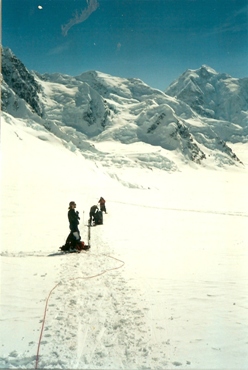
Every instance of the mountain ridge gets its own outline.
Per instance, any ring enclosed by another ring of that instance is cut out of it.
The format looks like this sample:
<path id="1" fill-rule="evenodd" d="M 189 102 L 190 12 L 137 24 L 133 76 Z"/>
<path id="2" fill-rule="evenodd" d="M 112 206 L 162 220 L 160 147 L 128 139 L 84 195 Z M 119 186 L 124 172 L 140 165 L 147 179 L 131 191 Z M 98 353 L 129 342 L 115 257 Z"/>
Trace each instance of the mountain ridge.
<path id="1" fill-rule="evenodd" d="M 194 163 L 201 166 L 209 165 L 211 161 L 219 166 L 234 165 L 240 166 L 242 163 L 226 142 L 247 141 L 247 126 L 221 119 L 217 120 L 207 114 L 208 106 L 204 107 L 202 115 L 192 102 L 178 97 L 175 93 L 179 90 L 176 82 L 180 80 L 181 91 L 195 90 L 195 95 L 199 96 L 199 87 L 192 78 L 192 74 L 196 74 L 200 78 L 196 71 L 185 72 L 185 83 L 183 88 L 182 76 L 169 87 L 169 94 L 156 89 L 152 88 L 139 79 L 127 79 L 108 75 L 98 71 L 91 71 L 85 72 L 75 77 L 58 73 L 52 74 L 41 74 L 28 71 L 9 49 L 4 48 L 2 52 L 3 60 L 3 83 L 2 106 L 4 111 L 16 117 L 31 119 L 64 141 L 68 148 L 81 151 L 84 156 L 91 158 L 98 155 L 97 143 L 107 141 L 116 141 L 127 145 L 142 142 L 146 145 L 151 145 L 164 165 L 160 166 L 163 170 L 179 169 L 175 156 L 183 163 Z M 219 74 L 209 67 L 203 66 L 201 70 L 202 79 L 207 81 Z M 149 165 L 149 160 L 140 162 L 140 155 L 135 159 L 127 159 L 128 165 Z M 33 100 L 27 98 L 26 90 L 32 92 Z M 161 147 L 163 154 L 158 155 L 156 147 Z M 21 77 L 28 75 L 25 85 Z M 13 81 L 9 80 L 10 75 L 14 76 Z M 190 82 L 192 87 L 187 87 Z"/>
<path id="2" fill-rule="evenodd" d="M 166 94 L 179 99 L 183 101 L 191 107 L 194 111 L 203 116 L 216 119 L 229 121 L 244 127 L 248 125 L 248 78 L 234 78 L 227 74 L 223 73 L 218 73 L 210 67 L 204 65 L 196 70 L 188 70 L 185 72 L 165 90 Z"/>

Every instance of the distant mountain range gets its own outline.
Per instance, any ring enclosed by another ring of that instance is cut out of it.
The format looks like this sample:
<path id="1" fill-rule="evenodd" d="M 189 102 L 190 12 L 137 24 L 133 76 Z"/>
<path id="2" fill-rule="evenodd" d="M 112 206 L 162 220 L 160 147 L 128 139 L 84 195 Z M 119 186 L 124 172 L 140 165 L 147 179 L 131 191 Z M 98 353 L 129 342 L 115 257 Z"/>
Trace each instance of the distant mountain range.
<path id="1" fill-rule="evenodd" d="M 121 166 L 128 165 L 134 167 L 138 165 L 150 167 L 154 166 L 166 170 L 178 170 L 178 161 L 206 166 L 212 163 L 217 166 L 242 165 L 241 161 L 232 150 L 229 143 L 248 142 L 248 78 L 237 79 L 225 74 L 220 74 L 205 65 L 196 70 L 188 70 L 174 82 L 163 92 L 147 85 L 139 79 L 128 79 L 116 77 L 96 71 L 89 71 L 75 77 L 58 73 L 52 74 L 41 74 L 28 70 L 9 48 L 2 48 L 2 111 L 26 121 L 30 125 L 39 125 L 60 138 L 70 150 L 80 150 L 86 158 L 100 158 L 100 142 L 118 142 L 125 144 L 143 143 L 147 145 L 147 155 L 142 152 L 131 153 L 128 157 L 121 153 L 118 161 L 117 154 L 106 153 L 114 164 Z"/>

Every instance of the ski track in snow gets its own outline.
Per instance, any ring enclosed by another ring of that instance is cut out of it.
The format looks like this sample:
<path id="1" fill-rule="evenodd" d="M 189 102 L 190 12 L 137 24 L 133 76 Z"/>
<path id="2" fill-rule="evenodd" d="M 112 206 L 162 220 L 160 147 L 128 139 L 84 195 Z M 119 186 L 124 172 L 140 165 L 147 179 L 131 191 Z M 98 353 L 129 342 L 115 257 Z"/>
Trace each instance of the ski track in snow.
<path id="1" fill-rule="evenodd" d="M 70 263 L 64 262 L 62 273 L 62 284 L 57 287 L 50 299 L 48 306 L 49 310 L 44 337 L 41 343 L 41 356 L 39 367 L 43 368 L 47 363 L 45 354 L 42 357 L 42 345 L 46 347 L 44 352 L 48 352 L 53 359 L 52 366 L 59 367 L 65 365 L 71 368 L 96 368 L 116 368 L 116 363 L 120 369 L 136 362 L 136 354 L 140 351 L 145 362 L 148 351 L 147 330 L 143 327 L 144 321 L 143 310 L 138 309 L 136 301 L 133 297 L 137 294 L 126 282 L 119 271 L 109 271 L 103 275 L 91 278 L 92 271 L 95 271 L 96 275 L 107 269 L 115 268 L 118 262 L 107 256 L 97 256 L 90 253 L 79 257 L 75 256 L 70 259 Z M 71 280 L 71 270 L 84 271 L 82 279 L 78 276 Z M 134 333 L 140 325 L 139 336 L 135 338 Z M 89 345 L 94 342 L 94 347 Z M 122 347 L 122 353 L 119 352 Z"/>
<path id="2" fill-rule="evenodd" d="M 58 282 L 51 290 L 47 298 L 47 310 L 44 303 L 44 329 L 41 333 L 40 344 L 33 342 L 29 342 L 30 351 L 34 352 L 36 347 L 40 345 L 38 355 L 26 357 L 13 351 L 7 358 L 0 358 L 0 368 L 34 368 L 35 363 L 38 368 L 105 369 L 122 369 L 163 368 L 167 363 L 162 351 L 157 358 L 151 359 L 149 355 L 151 351 L 151 328 L 147 326 L 146 319 L 149 309 L 143 293 L 125 280 L 122 273 L 124 264 L 119 260 L 106 254 L 97 254 L 92 251 L 54 257 L 63 259 L 62 267 L 58 276 Z M 23 257 L 30 257 L 32 252 L 27 253 L 2 253 L 2 256 Z M 43 257 L 41 253 L 35 257 Z M 40 323 L 41 327 L 43 321 L 41 317 Z"/>

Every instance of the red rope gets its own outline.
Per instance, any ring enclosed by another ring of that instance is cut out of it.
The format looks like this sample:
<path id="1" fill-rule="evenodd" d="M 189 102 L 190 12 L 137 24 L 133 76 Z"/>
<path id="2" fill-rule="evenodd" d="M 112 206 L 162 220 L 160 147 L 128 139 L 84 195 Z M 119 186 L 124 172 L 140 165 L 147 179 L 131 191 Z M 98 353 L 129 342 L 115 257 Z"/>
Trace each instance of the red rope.
<path id="1" fill-rule="evenodd" d="M 38 343 L 36 358 L 36 362 L 35 369 L 38 369 L 39 355 L 40 347 L 43 333 L 44 329 L 46 316 L 48 303 L 51 295 L 54 290 L 62 283 L 60 282 L 59 282 L 51 289 L 47 298 L 46 301 L 44 312 L 42 325 Z M 122 263 L 121 264 L 120 266 L 104 270 L 102 272 L 95 275 L 85 277 L 81 277 L 73 278 L 69 279 L 69 281 L 80 279 L 85 279 L 83 280 L 94 278 L 102 275 L 110 271 L 118 269 L 124 266 L 124 264 L 126 263 L 121 260 L 111 256 L 107 255 L 104 255 L 115 260 Z"/>

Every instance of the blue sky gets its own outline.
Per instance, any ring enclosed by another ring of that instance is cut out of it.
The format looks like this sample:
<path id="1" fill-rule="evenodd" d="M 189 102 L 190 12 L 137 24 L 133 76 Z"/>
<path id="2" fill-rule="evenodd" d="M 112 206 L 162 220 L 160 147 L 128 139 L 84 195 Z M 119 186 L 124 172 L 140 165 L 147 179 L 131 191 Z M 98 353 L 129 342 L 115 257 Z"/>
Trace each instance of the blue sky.
<path id="1" fill-rule="evenodd" d="M 50 72 L 59 72 L 75 76 L 89 70 L 96 70 L 121 77 L 136 77 L 153 87 L 163 90 L 185 70 L 198 68 L 204 63 L 220 72 L 224 72 L 236 77 L 248 77 L 248 0 L 2 0 L 2 43 L 4 47 L 9 47 L 17 57 L 21 59 L 27 68 L 41 73 Z M 62 25 L 67 32 L 62 33 Z M 75 22 L 77 11 L 78 23 Z"/>

